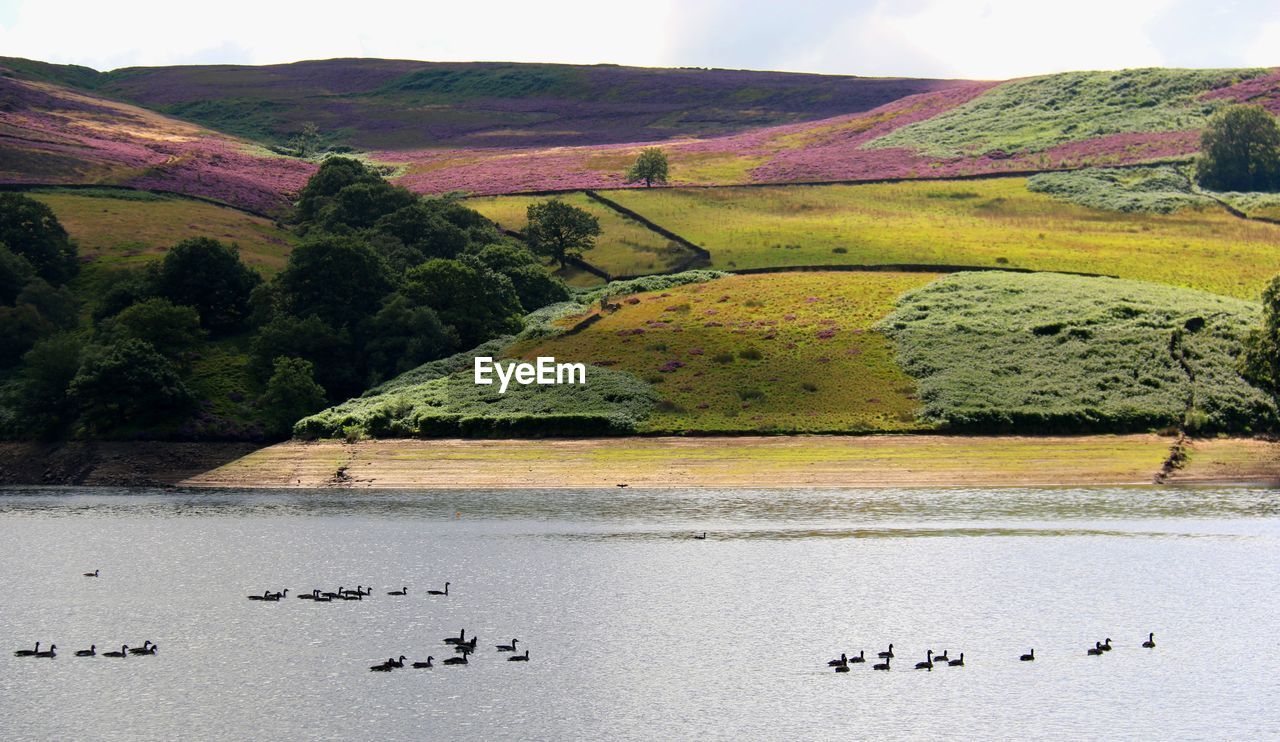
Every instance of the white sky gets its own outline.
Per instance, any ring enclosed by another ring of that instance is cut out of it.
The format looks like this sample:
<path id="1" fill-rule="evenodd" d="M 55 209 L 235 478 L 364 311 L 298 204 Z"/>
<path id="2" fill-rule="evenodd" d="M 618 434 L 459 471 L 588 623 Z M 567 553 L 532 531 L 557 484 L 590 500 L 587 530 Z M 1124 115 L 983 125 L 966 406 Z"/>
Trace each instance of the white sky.
<path id="1" fill-rule="evenodd" d="M 745 68 L 851 74 L 996 79 L 1074 69 L 1107 69 L 1143 66 L 1280 66 L 1280 3 L 1275 0 L 979 0 L 645 0 L 639 3 L 604 0 L 393 0 L 283 2 L 232 0 L 184 4 L 175 0 L 97 0 L 89 3 L 46 0 L 0 0 L 0 54 L 109 69 L 126 66 L 225 63 L 259 64 L 348 56 L 454 61 L 490 60 Z"/>

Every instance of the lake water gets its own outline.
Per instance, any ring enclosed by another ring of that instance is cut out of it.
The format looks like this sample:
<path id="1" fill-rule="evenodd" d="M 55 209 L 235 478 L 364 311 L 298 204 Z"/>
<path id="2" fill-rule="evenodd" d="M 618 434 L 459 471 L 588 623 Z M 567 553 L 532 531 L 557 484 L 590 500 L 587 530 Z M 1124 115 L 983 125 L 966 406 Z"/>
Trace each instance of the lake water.
<path id="1" fill-rule="evenodd" d="M 79 489 L 0 489 L 0 739 L 248 739 L 252 738 L 401 739 L 802 739 L 946 736 L 983 738 L 1250 739 L 1280 735 L 1280 608 L 1280 498 L 1269 488 L 927 489 L 826 491 L 643 491 L 269 492 Z M 390 656 L 453 656 L 441 640 L 465 627 L 481 644 L 470 665 L 372 674 L 367 667 Z M 824 663 L 842 652 L 880 651 L 894 642 L 894 670 L 832 673 Z M 320 604 L 294 599 L 293 592 L 373 584 L 367 600 Z M 94 643 L 100 652 L 151 639 L 161 647 L 156 656 L 82 659 L 71 654 Z M 965 668 L 910 669 L 929 649 L 965 652 Z M 517 636 L 531 655 L 528 664 L 508 662 L 492 648 Z M 56 659 L 13 658 L 36 641 L 58 643 Z M 285 588 L 292 594 L 278 603 L 248 601 L 247 594 Z M 1109 636 L 1116 650 L 1088 658 L 1085 648 Z M 1157 634 L 1155 651 L 1138 647 L 1150 630 Z M 452 582 L 447 599 L 423 594 Z M 1034 646 L 1036 662 L 1017 661 Z M 385 596 L 405 585 L 408 597 Z"/>

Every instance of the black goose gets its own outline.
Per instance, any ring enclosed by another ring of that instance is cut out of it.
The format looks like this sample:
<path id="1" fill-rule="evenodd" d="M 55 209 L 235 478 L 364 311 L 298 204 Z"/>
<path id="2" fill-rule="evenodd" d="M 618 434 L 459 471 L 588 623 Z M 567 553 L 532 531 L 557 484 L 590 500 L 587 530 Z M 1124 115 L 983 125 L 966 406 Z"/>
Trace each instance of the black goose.
<path id="1" fill-rule="evenodd" d="M 835 672 L 840 673 L 846 673 L 851 671 L 847 663 L 845 664 L 835 666 Z"/>
<path id="2" fill-rule="evenodd" d="M 529 661 L 529 652 L 530 651 L 526 650 L 523 655 L 515 655 L 506 659 L 510 662 L 525 662 Z"/>
<path id="3" fill-rule="evenodd" d="M 34 655 L 37 657 L 46 658 L 52 658 L 56 657 L 56 644 L 51 644 L 49 650 L 45 651 L 38 652 Z"/>
<path id="4" fill-rule="evenodd" d="M 1020 661 L 1035 661 L 1034 652 L 1033 647 L 1028 654 L 1024 654 L 1020 656 Z"/>
<path id="5" fill-rule="evenodd" d="M 1102 644 L 1099 642 L 1095 642 L 1095 647 L 1087 649 L 1087 656 L 1100 656 L 1105 652 L 1102 648 Z"/>
<path id="6" fill-rule="evenodd" d="M 893 649 L 894 645 L 892 643 L 888 646 L 888 650 L 878 653 L 878 657 L 888 659 L 894 657 Z"/>
<path id="7" fill-rule="evenodd" d="M 413 668 L 422 669 L 429 669 L 433 668 L 433 663 L 434 657 L 430 655 L 425 662 L 414 662 L 412 665 Z"/>
<path id="8" fill-rule="evenodd" d="M 828 660 L 827 666 L 832 667 L 847 665 L 849 660 L 846 654 L 842 653 L 839 659 Z"/>
<path id="9" fill-rule="evenodd" d="M 88 650 L 79 650 L 75 652 L 75 656 L 80 657 L 92 657 L 96 656 L 96 645 L 92 645 Z"/>
<path id="10" fill-rule="evenodd" d="M 404 666 L 406 657 L 402 655 L 396 660 L 389 660 L 389 664 L 396 668 L 403 668 Z"/>
<path id="11" fill-rule="evenodd" d="M 13 653 L 15 657 L 24 657 L 35 656 L 39 651 L 41 642 L 36 642 L 34 650 L 18 650 Z"/>
<path id="12" fill-rule="evenodd" d="M 427 593 L 428 595 L 439 596 L 449 596 L 449 588 L 451 583 L 446 582 L 443 590 L 428 590 Z"/>
<path id="13" fill-rule="evenodd" d="M 915 669 L 919 670 L 922 669 L 931 671 L 933 668 L 933 650 L 927 650 L 927 659 L 923 662 L 916 663 Z"/>
<path id="14" fill-rule="evenodd" d="M 848 660 L 849 663 L 865 663 L 865 650 L 860 650 L 859 655 L 854 657 L 850 657 Z"/>
<path id="15" fill-rule="evenodd" d="M 389 591 L 386 595 L 393 596 L 403 596 L 407 595 L 407 587 L 403 587 L 397 591 Z"/>
<path id="16" fill-rule="evenodd" d="M 385 663 L 377 664 L 379 665 L 370 666 L 370 671 L 379 672 L 389 672 L 395 668 L 395 660 L 389 658 Z"/>
<path id="17" fill-rule="evenodd" d="M 459 645 L 454 645 L 455 654 L 466 655 L 474 653 L 475 649 L 469 644 L 461 644 Z"/>
<path id="18" fill-rule="evenodd" d="M 959 658 L 954 660 L 950 660 L 948 663 L 949 666 L 960 667 L 964 667 L 964 654 L 965 653 L 961 652 Z"/>
<path id="19" fill-rule="evenodd" d="M 296 596 L 298 599 L 302 599 L 315 600 L 319 597 L 320 593 L 320 589 L 316 588 L 310 593 L 301 593 Z"/>
<path id="20" fill-rule="evenodd" d="M 122 645 L 120 652 L 115 652 L 115 651 L 103 653 L 103 657 L 122 658 L 128 656 L 128 649 L 129 649 L 127 645 Z"/>
<path id="21" fill-rule="evenodd" d="M 693 538 L 697 540 L 706 540 L 707 536 L 707 532 L 703 531 L 700 535 L 695 535 Z"/>
<path id="22" fill-rule="evenodd" d="M 89 573 L 87 572 L 82 574 L 85 577 L 95 577 L 95 578 L 99 576 L 99 570 L 95 569 L 93 572 Z"/>
<path id="23" fill-rule="evenodd" d="M 950 659 L 948 656 L 948 650 L 944 650 L 941 654 L 935 654 L 933 658 L 936 663 L 944 664 L 948 663 Z"/>
<path id="24" fill-rule="evenodd" d="M 460 631 L 459 636 L 455 637 L 448 637 L 443 640 L 445 644 L 460 644 L 465 643 L 465 628 Z"/>
<path id="25" fill-rule="evenodd" d="M 468 659 L 466 654 L 460 655 L 462 656 L 448 658 L 444 660 L 442 664 L 449 665 L 464 665 L 468 664 Z"/>
<path id="26" fill-rule="evenodd" d="M 1111 640 L 1108 636 L 1105 640 L 1101 646 L 1102 651 L 1107 652 L 1112 651 Z"/>
<path id="27" fill-rule="evenodd" d="M 129 650 L 130 654 L 137 655 L 150 654 L 152 644 L 150 640 L 146 640 L 142 648 L 133 648 Z"/>
<path id="28" fill-rule="evenodd" d="M 268 592 L 264 597 L 264 600 L 268 601 L 277 602 L 284 598 L 286 598 L 288 593 L 288 588 L 281 591 L 273 593 Z"/>
<path id="29" fill-rule="evenodd" d="M 267 590 L 261 595 L 249 595 L 248 598 L 250 600 L 263 601 L 270 600 L 271 591 Z"/>
<path id="30" fill-rule="evenodd" d="M 1154 640 L 1154 636 L 1153 632 L 1149 634 L 1148 641 L 1143 642 L 1142 647 L 1145 648 L 1153 648 L 1156 646 Z"/>
<path id="31" fill-rule="evenodd" d="M 513 638 L 510 644 L 506 645 L 496 645 L 497 651 L 502 652 L 512 652 L 516 651 L 516 644 L 518 643 L 518 639 Z"/>
<path id="32" fill-rule="evenodd" d="M 887 671 L 891 669 L 890 668 L 891 658 L 885 658 L 885 662 L 873 665 L 873 670 Z"/>

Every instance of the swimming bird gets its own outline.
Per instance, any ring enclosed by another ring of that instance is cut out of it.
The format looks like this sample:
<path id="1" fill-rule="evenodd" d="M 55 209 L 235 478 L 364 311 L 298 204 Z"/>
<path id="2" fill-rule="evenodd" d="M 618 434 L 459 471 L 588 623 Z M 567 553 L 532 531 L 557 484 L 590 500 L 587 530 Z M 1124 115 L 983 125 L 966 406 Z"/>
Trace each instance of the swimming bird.
<path id="1" fill-rule="evenodd" d="M 959 658 L 954 660 L 950 660 L 948 663 L 949 666 L 964 667 L 964 654 L 962 651 Z"/>
<path id="2" fill-rule="evenodd" d="M 512 652 L 516 651 L 516 644 L 518 643 L 518 639 L 513 638 L 510 644 L 504 645 L 496 645 L 497 651 L 502 652 Z"/>
<path id="3" fill-rule="evenodd" d="M 276 602 L 280 601 L 283 598 L 287 597 L 288 589 L 281 590 L 283 591 L 272 593 L 268 592 L 264 597 L 264 600 Z"/>
<path id="4" fill-rule="evenodd" d="M 459 637 L 448 637 L 443 640 L 445 644 L 460 644 L 465 642 L 465 628 L 460 631 Z"/>
<path id="5" fill-rule="evenodd" d="M 865 663 L 865 650 L 860 650 L 859 655 L 854 657 L 850 657 L 848 660 L 849 663 Z"/>
<path id="6" fill-rule="evenodd" d="M 526 650 L 523 655 L 517 655 L 507 658 L 507 661 L 512 662 L 525 662 L 529 661 L 529 652 L 530 651 Z"/>
<path id="7" fill-rule="evenodd" d="M 403 587 L 397 591 L 389 591 L 386 595 L 393 596 L 403 596 L 407 595 L 407 587 Z"/>
<path id="8" fill-rule="evenodd" d="M 379 672 L 390 672 L 394 667 L 394 660 L 388 658 L 387 662 L 376 665 L 370 666 L 370 671 Z"/>
<path id="9" fill-rule="evenodd" d="M 948 650 L 944 650 L 941 654 L 935 654 L 934 661 L 938 663 L 945 664 L 949 662 Z"/>
<path id="10" fill-rule="evenodd" d="M 422 669 L 429 669 L 433 668 L 433 664 L 434 656 L 429 656 L 425 662 L 414 662 L 412 665 L 413 668 Z"/>
<path id="11" fill-rule="evenodd" d="M 446 581 L 443 591 L 437 590 L 428 590 L 427 593 L 429 595 L 442 596 L 449 596 L 449 587 L 451 583 L 447 582 Z"/>
<path id="12" fill-rule="evenodd" d="M 888 646 L 888 650 L 878 653 L 878 657 L 887 659 L 894 657 L 893 649 L 894 645 L 892 643 Z"/>
<path id="13" fill-rule="evenodd" d="M 35 656 L 39 651 L 41 642 L 36 642 L 34 650 L 18 650 L 13 653 L 15 657 L 20 657 Z"/>
<path id="14" fill-rule="evenodd" d="M 402 655 L 396 660 L 389 660 L 388 663 L 392 666 L 396 668 L 403 668 L 406 657 Z"/>
<path id="15" fill-rule="evenodd" d="M 95 577 L 95 578 L 99 576 L 99 570 L 95 569 L 92 573 L 83 573 L 83 577 Z"/>
<path id="16" fill-rule="evenodd" d="M 56 657 L 56 644 L 51 644 L 49 650 L 45 651 L 38 652 L 33 656 L 44 658 L 52 658 Z"/>
<path id="17" fill-rule="evenodd" d="M 150 654 L 151 640 L 146 640 L 142 648 L 134 648 L 130 649 L 130 654 L 139 655 L 146 654 Z"/>
<path id="18" fill-rule="evenodd" d="M 120 652 L 107 652 L 101 655 L 105 657 L 120 658 L 126 657 L 129 649 L 127 645 L 122 645 Z"/>
<path id="19" fill-rule="evenodd" d="M 890 670 L 891 658 L 885 658 L 885 662 L 873 665 L 873 670 L 877 670 L 886 671 Z"/>
<path id="20" fill-rule="evenodd" d="M 828 660 L 827 666 L 834 667 L 848 664 L 848 658 L 846 654 L 842 653 L 839 659 Z"/>
<path id="21" fill-rule="evenodd" d="M 1153 632 L 1149 634 L 1148 641 L 1143 642 L 1142 647 L 1145 648 L 1153 648 L 1156 646 L 1154 640 L 1154 636 Z"/>
<path id="22" fill-rule="evenodd" d="M 1033 647 L 1028 654 L 1024 654 L 1019 657 L 1021 661 L 1035 661 L 1034 652 Z"/>
<path id="23" fill-rule="evenodd" d="M 96 656 L 96 645 L 92 645 L 88 650 L 79 650 L 75 652 L 75 656 L 80 657 L 91 657 Z"/>
<path id="24" fill-rule="evenodd" d="M 694 539 L 699 540 L 706 540 L 707 538 L 707 532 L 703 531 L 700 535 L 697 535 L 693 536 Z"/>
<path id="25" fill-rule="evenodd" d="M 1095 642 L 1095 647 L 1087 649 L 1087 656 L 1101 656 L 1104 651 L 1100 642 Z"/>
<path id="26" fill-rule="evenodd" d="M 443 661 L 443 664 L 448 665 L 463 665 L 468 664 L 467 654 L 460 655 L 462 656 L 448 658 Z"/>
<path id="27" fill-rule="evenodd" d="M 1111 640 L 1108 636 L 1105 640 L 1101 646 L 1102 651 L 1107 652 L 1112 651 Z"/>
<path id="28" fill-rule="evenodd" d="M 470 641 L 454 645 L 455 652 L 465 654 L 469 654 L 476 651 L 478 638 L 474 636 Z"/>
<path id="29" fill-rule="evenodd" d="M 850 671 L 848 664 L 844 664 L 835 666 L 835 672 L 839 673 L 846 672 Z"/>
<path id="30" fill-rule="evenodd" d="M 267 590 L 261 595 L 249 595 L 247 599 L 252 600 L 263 601 L 268 600 L 271 594 L 269 590 Z"/>
<path id="31" fill-rule="evenodd" d="M 158 645 L 152 643 L 148 649 L 144 651 L 140 651 L 135 649 L 131 649 L 130 652 L 132 654 L 151 655 L 155 655 L 158 649 Z"/>
<path id="32" fill-rule="evenodd" d="M 927 650 L 927 658 L 925 662 L 916 663 L 915 669 L 920 670 L 918 669 L 933 670 L 933 650 Z"/>
<path id="33" fill-rule="evenodd" d="M 344 594 L 339 596 L 342 600 L 353 601 L 362 601 L 364 596 L 364 592 L 356 592 L 348 591 Z"/>

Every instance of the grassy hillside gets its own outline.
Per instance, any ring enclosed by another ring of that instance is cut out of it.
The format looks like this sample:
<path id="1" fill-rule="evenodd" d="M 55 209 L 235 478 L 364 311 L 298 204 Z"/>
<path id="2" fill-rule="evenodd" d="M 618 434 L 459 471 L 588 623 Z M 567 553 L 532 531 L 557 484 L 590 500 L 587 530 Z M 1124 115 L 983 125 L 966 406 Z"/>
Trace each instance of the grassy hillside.
<path id="1" fill-rule="evenodd" d="M 1242 339 L 1257 320 L 1258 306 L 1250 302 L 1137 282 L 1045 274 L 964 273 L 948 276 L 904 297 L 881 327 L 898 342 L 898 360 L 919 383 L 924 419 L 956 429 L 983 431 L 1033 430 L 1037 432 L 1133 431 L 1185 425 L 1197 430 L 1249 430 L 1275 422 L 1276 402 L 1245 382 L 1235 370 Z"/>
<path id="2" fill-rule="evenodd" d="M 711 251 L 714 268 L 725 270 L 793 265 L 916 263 L 1011 267 L 1108 274 L 1253 299 L 1280 268 L 1280 226 L 1238 220 L 1216 205 L 1188 208 L 1169 215 L 1118 212 L 1083 207 L 1027 190 L 1024 178 L 963 182 L 904 183 L 876 185 L 697 190 L 617 191 L 608 194 L 615 200 Z"/>
<path id="3" fill-rule="evenodd" d="M 638 275 L 664 272 L 689 257 L 690 251 L 579 192 L 555 197 L 576 207 L 586 210 L 598 219 L 602 231 L 595 247 L 583 256 L 586 261 L 612 275 Z M 466 204 L 508 229 L 523 231 L 527 226 L 526 212 L 529 205 L 546 200 L 546 197 L 510 196 L 469 199 Z M 588 284 L 600 283 L 600 279 L 587 274 L 575 283 Z"/>
<path id="4" fill-rule="evenodd" d="M 269 220 L 232 209 L 189 199 L 129 191 L 105 189 L 91 191 L 46 189 L 27 194 L 49 206 L 79 247 L 80 255 L 96 267 L 112 268 L 139 264 L 161 257 L 166 250 L 184 239 L 202 236 L 239 244 L 242 261 L 267 275 L 273 274 L 283 266 L 294 240 L 293 236 Z"/>

